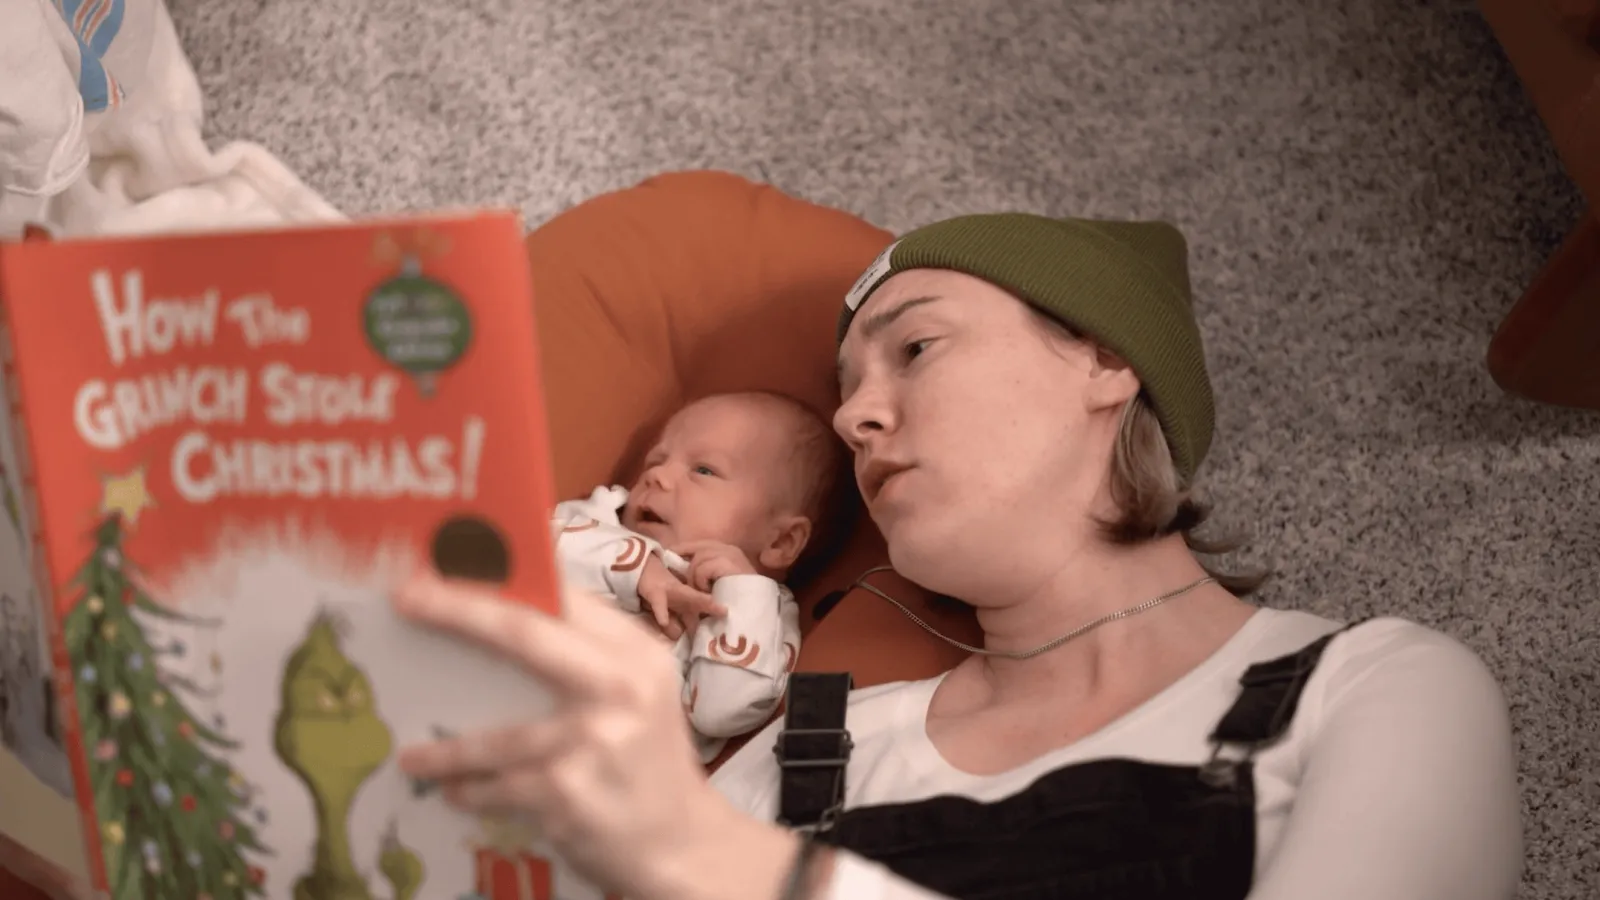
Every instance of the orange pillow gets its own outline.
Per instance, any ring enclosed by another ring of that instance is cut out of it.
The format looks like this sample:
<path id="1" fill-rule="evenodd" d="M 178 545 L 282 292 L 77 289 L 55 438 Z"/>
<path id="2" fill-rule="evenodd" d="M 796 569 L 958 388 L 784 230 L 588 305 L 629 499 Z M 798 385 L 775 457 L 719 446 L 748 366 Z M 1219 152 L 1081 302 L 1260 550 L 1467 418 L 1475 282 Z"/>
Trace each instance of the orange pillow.
<path id="1" fill-rule="evenodd" d="M 558 497 L 582 496 L 598 483 L 630 483 L 645 447 L 665 418 L 687 401 L 711 392 L 763 389 L 785 392 L 830 417 L 837 407 L 835 326 L 843 295 L 892 236 L 848 213 L 810 203 L 725 172 L 678 172 L 654 177 L 637 186 L 592 198 L 533 230 L 526 239 L 535 289 Z M 966 655 L 929 634 L 881 599 L 857 588 L 838 602 L 819 624 L 810 615 L 823 595 L 848 588 L 865 569 L 887 562 L 881 538 L 867 517 L 860 515 L 837 557 L 797 592 L 805 636 L 797 668 L 810 671 L 851 671 L 859 686 L 938 674 Z M 928 608 L 929 596 L 891 573 L 880 573 L 871 581 L 952 637 L 971 643 L 977 630 L 970 614 Z"/>

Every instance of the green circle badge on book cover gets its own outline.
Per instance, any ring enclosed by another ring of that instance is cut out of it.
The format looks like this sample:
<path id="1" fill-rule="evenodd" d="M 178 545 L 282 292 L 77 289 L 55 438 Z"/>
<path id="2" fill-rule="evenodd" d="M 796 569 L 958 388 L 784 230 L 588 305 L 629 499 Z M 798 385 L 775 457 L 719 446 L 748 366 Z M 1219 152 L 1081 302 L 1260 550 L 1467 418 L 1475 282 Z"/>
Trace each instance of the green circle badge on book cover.
<path id="1" fill-rule="evenodd" d="M 398 260 L 400 272 L 378 285 L 370 294 L 364 307 L 364 327 L 368 342 L 383 359 L 410 374 L 424 398 L 434 394 L 439 373 L 455 364 L 464 354 L 472 336 L 472 323 L 466 306 L 451 287 L 423 272 L 423 257 L 446 252 L 443 242 L 421 231 L 404 244 L 393 235 L 385 235 L 376 242 L 375 257 L 381 260 Z"/>

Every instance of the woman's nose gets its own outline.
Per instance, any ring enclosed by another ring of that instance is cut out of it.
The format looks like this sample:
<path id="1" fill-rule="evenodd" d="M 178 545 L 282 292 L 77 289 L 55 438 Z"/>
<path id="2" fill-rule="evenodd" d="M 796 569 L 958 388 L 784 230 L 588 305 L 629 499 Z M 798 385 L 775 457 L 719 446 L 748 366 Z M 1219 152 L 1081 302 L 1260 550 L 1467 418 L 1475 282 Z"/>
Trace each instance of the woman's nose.
<path id="1" fill-rule="evenodd" d="M 859 446 L 867 441 L 871 435 L 887 430 L 892 420 L 881 392 L 863 385 L 841 404 L 833 418 L 833 428 L 845 442 L 853 447 Z"/>

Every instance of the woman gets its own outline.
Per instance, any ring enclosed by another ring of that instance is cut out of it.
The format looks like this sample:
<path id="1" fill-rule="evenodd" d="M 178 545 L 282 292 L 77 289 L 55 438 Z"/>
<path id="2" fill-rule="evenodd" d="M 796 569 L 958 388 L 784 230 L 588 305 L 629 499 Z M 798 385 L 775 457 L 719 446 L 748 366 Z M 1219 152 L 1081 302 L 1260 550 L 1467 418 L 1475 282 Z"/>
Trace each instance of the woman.
<path id="1" fill-rule="evenodd" d="M 452 801 L 467 809 L 525 809 L 584 874 L 637 900 L 653 898 L 1202 897 L 1494 900 L 1515 895 L 1522 848 L 1513 742 L 1503 695 L 1479 659 L 1453 640 L 1409 622 L 1384 618 L 1347 627 L 1309 614 L 1256 608 L 1238 598 L 1251 584 L 1206 570 L 1190 533 L 1204 516 L 1188 489 L 1211 441 L 1212 398 L 1190 303 L 1184 238 L 1170 226 L 1003 215 L 959 217 L 912 232 L 890 246 L 850 291 L 840 322 L 840 405 L 834 426 L 854 452 L 857 482 L 897 570 L 915 583 L 973 605 L 985 636 L 982 650 L 940 678 L 842 693 L 841 684 L 796 675 L 791 685 L 792 728 L 825 728 L 844 711 L 853 745 L 842 786 L 824 759 L 840 749 L 830 735 L 789 735 L 779 749 L 812 765 L 780 767 L 776 722 L 705 782 L 689 748 L 667 655 L 623 616 L 575 595 L 562 621 L 499 602 L 473 589 L 422 579 L 397 601 L 416 620 L 469 635 L 519 659 L 566 698 L 556 718 L 412 749 L 402 763 L 414 775 L 447 780 Z M 774 823 L 779 820 L 824 830 L 820 843 Z"/>

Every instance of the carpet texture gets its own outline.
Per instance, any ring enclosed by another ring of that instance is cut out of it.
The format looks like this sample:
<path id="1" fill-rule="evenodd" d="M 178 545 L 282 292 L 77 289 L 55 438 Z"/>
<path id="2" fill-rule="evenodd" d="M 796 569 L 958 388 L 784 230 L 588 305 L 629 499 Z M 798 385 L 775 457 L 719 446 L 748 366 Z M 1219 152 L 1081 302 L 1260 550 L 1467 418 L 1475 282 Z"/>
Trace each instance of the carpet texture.
<path id="1" fill-rule="evenodd" d="M 692 4 L 535 0 L 172 0 L 172 11 L 207 96 L 210 136 L 261 141 L 336 205 L 352 215 L 479 202 L 520 206 L 534 224 L 585 198 L 672 168 L 730 169 L 898 230 L 955 213 L 1010 207 L 1055 214 L 1169 217 L 1190 234 L 1199 312 L 1218 389 L 1219 431 L 1208 473 L 1223 521 L 1255 533 L 1254 561 L 1276 564 L 1280 574 L 1265 602 L 1341 618 L 1394 613 L 1445 630 L 1477 649 L 1504 681 L 1519 731 L 1529 850 L 1523 897 L 1580 900 L 1600 896 L 1600 575 L 1600 416 L 1535 407 L 1499 394 L 1484 370 L 1485 345 L 1500 317 L 1582 208 L 1515 78 L 1471 1 L 1300 3 L 1277 0 L 709 0 Z"/>

